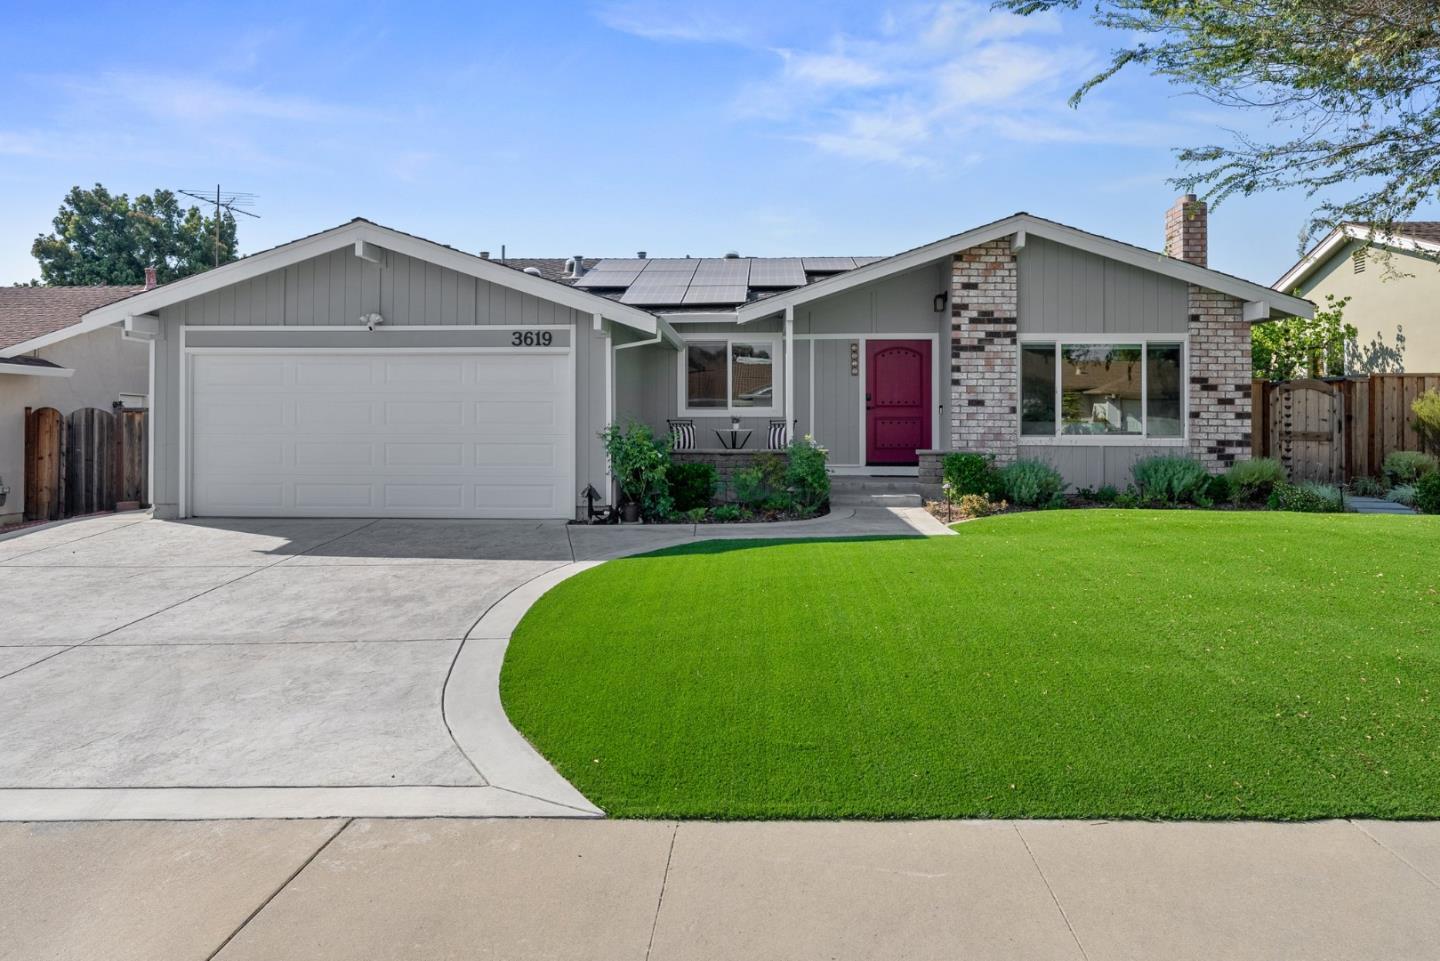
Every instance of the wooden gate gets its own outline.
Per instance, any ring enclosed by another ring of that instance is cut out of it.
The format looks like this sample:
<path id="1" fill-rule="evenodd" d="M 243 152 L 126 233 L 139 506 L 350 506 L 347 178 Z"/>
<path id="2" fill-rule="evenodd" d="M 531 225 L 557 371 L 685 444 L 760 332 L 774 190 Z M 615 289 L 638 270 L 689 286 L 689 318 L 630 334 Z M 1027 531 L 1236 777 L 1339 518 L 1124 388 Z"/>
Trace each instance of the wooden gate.
<path id="1" fill-rule="evenodd" d="M 83 408 L 70 414 L 65 450 L 66 468 L 66 516 L 73 516 L 113 510 L 116 502 L 115 492 L 114 433 L 115 417 L 109 412 L 94 408 Z"/>
<path id="2" fill-rule="evenodd" d="M 115 488 L 116 510 L 136 509 L 148 503 L 147 476 L 147 411 L 142 408 L 117 408 L 115 412 Z"/>
<path id="3" fill-rule="evenodd" d="M 1337 484 L 1345 480 L 1343 433 L 1343 394 L 1338 385 L 1318 380 L 1299 380 L 1278 385 L 1270 404 L 1270 428 L 1274 456 L 1279 458 L 1293 482 L 1308 481 Z"/>
<path id="4" fill-rule="evenodd" d="M 47 407 L 36 410 L 25 409 L 24 513 L 25 521 L 58 520 L 64 516 L 65 498 L 64 436 L 66 428 L 65 418 L 56 409 Z"/>

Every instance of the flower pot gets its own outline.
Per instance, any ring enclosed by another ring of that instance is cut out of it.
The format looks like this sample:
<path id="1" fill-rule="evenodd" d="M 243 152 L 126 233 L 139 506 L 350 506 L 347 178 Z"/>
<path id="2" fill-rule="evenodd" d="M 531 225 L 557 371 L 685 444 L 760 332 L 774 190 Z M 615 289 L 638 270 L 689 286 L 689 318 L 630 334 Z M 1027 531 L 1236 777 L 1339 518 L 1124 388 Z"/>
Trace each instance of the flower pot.
<path id="1" fill-rule="evenodd" d="M 625 523 L 637 523 L 640 519 L 640 506 L 638 502 L 628 501 L 622 505 L 621 511 L 622 519 Z"/>

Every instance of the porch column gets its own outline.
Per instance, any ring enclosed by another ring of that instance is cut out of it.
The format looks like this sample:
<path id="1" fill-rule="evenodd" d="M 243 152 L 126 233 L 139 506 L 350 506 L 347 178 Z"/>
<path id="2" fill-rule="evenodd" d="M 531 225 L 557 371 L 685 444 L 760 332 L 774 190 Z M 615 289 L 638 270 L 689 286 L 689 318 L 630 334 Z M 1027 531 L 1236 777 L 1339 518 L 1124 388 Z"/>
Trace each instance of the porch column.
<path id="1" fill-rule="evenodd" d="M 794 404 L 794 358 L 793 343 L 794 309 L 793 305 L 786 305 L 784 315 L 784 408 L 787 420 L 786 440 L 793 440 L 798 419 L 795 415 Z"/>

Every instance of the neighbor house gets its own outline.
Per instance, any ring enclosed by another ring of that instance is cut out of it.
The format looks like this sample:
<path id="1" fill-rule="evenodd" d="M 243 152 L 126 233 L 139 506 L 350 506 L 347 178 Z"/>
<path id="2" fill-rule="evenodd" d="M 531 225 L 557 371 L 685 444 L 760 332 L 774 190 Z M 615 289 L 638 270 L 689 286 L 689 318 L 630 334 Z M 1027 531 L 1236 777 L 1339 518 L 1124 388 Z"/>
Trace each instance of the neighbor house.
<path id="1" fill-rule="evenodd" d="M 63 415 L 88 407 L 109 411 L 116 405 L 145 406 L 149 389 L 148 346 L 123 339 L 121 327 L 80 323 L 87 313 L 146 289 L 138 286 L 18 287 L 0 288 L 0 528 L 22 521 L 24 514 L 25 408 L 53 407 Z"/>
<path id="2" fill-rule="evenodd" d="M 1347 224 L 1333 231 L 1273 285 L 1276 290 L 1300 295 L 1324 309 L 1327 295 L 1350 299 L 1343 312 L 1344 321 L 1355 326 L 1358 336 L 1346 352 L 1347 370 L 1352 373 L 1440 373 L 1440 220 L 1396 223 L 1392 232 L 1380 233 L 1363 224 Z"/>
<path id="3" fill-rule="evenodd" d="M 692 457 L 743 459 L 806 434 L 827 447 L 834 470 L 907 475 L 933 484 L 944 451 L 969 450 L 1051 461 L 1076 485 L 1124 484 L 1132 461 L 1149 453 L 1191 453 L 1217 471 L 1249 453 L 1249 324 L 1312 311 L 1308 302 L 1205 267 L 1205 210 L 1190 197 L 1169 218 L 1168 257 L 1021 212 L 890 257 L 494 259 L 453 249 L 360 219 L 91 311 L 83 323 L 94 329 L 114 324 L 155 343 L 154 502 L 160 516 L 218 515 L 572 517 L 587 486 L 612 497 L 600 430 L 631 418 L 677 435 Z"/>

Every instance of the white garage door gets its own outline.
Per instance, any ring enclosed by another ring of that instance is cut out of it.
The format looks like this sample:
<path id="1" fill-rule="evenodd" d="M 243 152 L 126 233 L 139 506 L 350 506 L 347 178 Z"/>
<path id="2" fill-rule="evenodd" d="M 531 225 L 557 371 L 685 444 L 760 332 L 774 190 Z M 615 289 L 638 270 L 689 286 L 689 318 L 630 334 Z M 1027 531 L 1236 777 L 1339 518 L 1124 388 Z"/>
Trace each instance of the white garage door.
<path id="1" fill-rule="evenodd" d="M 190 359 L 190 513 L 204 516 L 573 517 L 574 405 L 568 352 L 532 353 L 266 352 L 193 354 Z"/>

